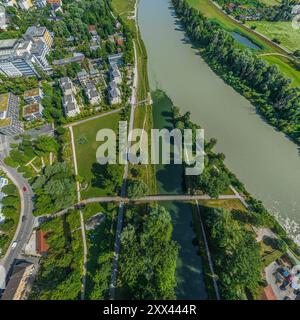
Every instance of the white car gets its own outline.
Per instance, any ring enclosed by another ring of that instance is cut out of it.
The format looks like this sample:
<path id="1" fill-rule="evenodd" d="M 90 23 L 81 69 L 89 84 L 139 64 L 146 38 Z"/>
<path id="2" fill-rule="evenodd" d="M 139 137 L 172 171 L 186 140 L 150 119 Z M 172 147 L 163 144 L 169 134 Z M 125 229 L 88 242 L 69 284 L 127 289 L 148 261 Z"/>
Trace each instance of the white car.
<path id="1" fill-rule="evenodd" d="M 17 243 L 18 242 L 14 241 L 11 247 L 12 250 L 16 248 L 17 244 Z"/>

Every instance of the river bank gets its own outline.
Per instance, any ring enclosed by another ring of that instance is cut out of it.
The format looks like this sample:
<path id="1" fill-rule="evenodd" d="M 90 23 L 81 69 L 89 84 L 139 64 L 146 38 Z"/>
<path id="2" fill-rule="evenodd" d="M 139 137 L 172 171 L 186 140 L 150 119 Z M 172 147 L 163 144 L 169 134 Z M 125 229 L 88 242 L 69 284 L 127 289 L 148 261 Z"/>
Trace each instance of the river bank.
<path id="1" fill-rule="evenodd" d="M 183 112 L 190 111 L 192 120 L 201 125 L 205 130 L 205 138 L 214 137 L 218 139 L 217 152 L 223 152 L 226 156 L 225 164 L 231 171 L 235 173 L 254 197 L 262 200 L 267 209 L 272 212 L 290 234 L 297 240 L 299 238 L 297 228 L 300 221 L 299 209 L 300 205 L 300 160 L 297 147 L 281 133 L 277 132 L 260 118 L 253 107 L 248 101 L 227 85 L 208 67 L 204 60 L 199 57 L 199 52 L 192 47 L 167 0 L 154 0 L 150 2 L 141 0 L 139 14 L 139 23 L 141 31 L 147 50 L 150 85 L 153 90 L 157 88 L 164 90 L 176 105 L 181 106 Z M 152 24 L 154 16 L 156 23 Z"/>
<path id="2" fill-rule="evenodd" d="M 181 219 L 185 218 L 183 232 L 178 227 L 178 234 L 176 228 L 174 231 L 174 236 L 179 243 L 182 242 L 185 248 L 181 251 L 183 255 L 182 257 L 182 262 L 178 261 L 178 271 L 177 269 L 178 280 L 177 295 L 183 299 L 186 294 L 186 298 L 190 293 L 186 289 L 189 282 L 188 278 L 192 274 L 191 271 L 194 268 L 187 267 L 190 263 L 186 256 L 184 256 L 185 252 L 190 252 L 191 247 L 190 248 L 186 245 L 189 243 L 189 246 L 193 245 L 192 242 L 194 233 L 190 231 L 187 227 L 191 227 L 192 218 L 190 219 L 189 211 L 188 207 L 175 209 L 170 209 L 173 213 L 174 221 L 172 218 L 173 224 L 177 229 L 178 224 L 181 220 L 176 221 L 175 217 L 177 216 L 179 211 Z M 182 178 L 182 170 L 177 170 L 169 166 L 170 168 L 157 167 L 157 176 L 156 174 L 157 182 L 157 188 L 158 192 L 169 193 L 176 193 L 181 192 L 182 187 L 182 183 L 180 183 L 180 178 Z M 149 56 L 149 61 L 148 66 L 150 66 L 150 77 L 151 89 L 154 90 L 159 87 L 165 89 L 165 86 L 167 86 L 173 81 L 179 81 L 181 76 L 185 75 L 183 71 L 183 74 L 177 73 L 177 77 L 171 78 L 168 79 L 168 85 L 165 81 L 161 87 L 161 79 L 157 77 L 153 78 L 153 67 L 151 63 L 153 57 L 151 50 Z M 168 108 L 158 110 L 153 107 L 153 119 L 154 127 L 156 120 L 160 122 L 159 126 L 164 126 L 170 127 L 170 122 L 171 116 L 169 112 Z M 175 49 L 173 52 L 172 47 L 173 43 L 166 39 L 165 43 L 160 46 L 164 51 L 165 47 L 168 47 L 167 54 L 165 51 L 162 52 L 158 50 L 155 62 L 156 64 L 160 59 L 164 61 L 164 65 L 171 61 L 166 62 L 166 58 L 170 60 L 172 59 L 172 55 L 177 53 Z M 203 275 L 203 268 L 202 263 L 200 258 L 198 256 L 198 261 L 194 254 L 198 255 L 194 248 L 192 257 L 195 257 L 195 261 L 197 261 L 196 270 L 196 275 Z M 191 101 L 186 93 L 182 91 L 186 89 L 185 85 L 181 86 L 177 86 L 175 89 L 177 94 L 181 96 L 181 99 L 185 99 Z M 183 65 L 179 63 L 173 66 L 173 71 L 182 70 Z M 189 81 L 188 84 L 192 86 L 195 93 L 199 93 L 193 86 L 198 82 Z M 184 237 L 181 235 L 186 233 L 193 237 L 185 241 Z M 150 15 L 150 19 L 154 15 L 154 11 L 148 10 L 147 14 Z M 181 39 L 183 45 L 188 45 L 188 41 L 185 39 Z M 184 33 L 180 29 L 179 24 L 176 24 L 177 31 Z M 153 37 L 159 38 L 160 34 L 154 32 Z M 155 16 L 160 16 L 161 12 L 155 11 Z M 164 76 L 174 75 L 174 72 L 169 74 L 164 72 Z M 185 103 L 183 104 L 175 104 L 184 106 L 183 109 L 188 108 Z M 161 33 L 164 33 L 164 29 L 158 24 L 160 28 Z M 211 77 L 211 73 L 207 72 L 205 76 L 209 75 L 208 79 Z M 204 291 L 200 292 L 203 298 L 205 295 Z M 221 87 L 221 83 L 217 83 L 217 88 Z M 201 118 L 197 123 L 202 123 Z M 156 28 L 156 26 L 153 26 L 153 19 L 152 22 L 152 27 Z M 232 91 L 227 91 L 230 92 L 230 96 L 232 96 Z M 209 85 L 215 88 L 210 82 Z M 197 288 L 204 288 L 198 285 Z M 162 66 L 162 71 L 161 69 L 161 73 L 165 66 Z M 168 104 L 163 104 L 164 108 Z M 201 296 L 199 293 L 196 298 Z M 141 6 L 145 3 L 142 1 Z M 148 5 L 153 5 L 153 3 L 149 4 L 148 1 Z M 223 87 L 222 91 L 226 91 Z M 220 124 L 220 120 L 216 122 Z M 184 213 L 183 217 L 180 213 Z M 142 29 L 142 31 L 143 40 L 144 38 Z M 163 21 L 158 20 L 159 23 Z M 154 107 L 155 105 L 155 98 L 154 100 Z M 148 50 L 148 48 L 146 42 L 146 46 Z M 143 108 L 137 108 L 141 110 Z M 214 135 L 213 131 L 211 135 Z M 173 170 L 169 172 L 167 170 Z M 201 280 L 203 285 L 203 278 L 202 280 Z M 200 58 L 197 56 L 198 60 Z M 157 73 L 157 70 L 154 71 Z M 207 86 L 204 88 L 207 89 Z M 212 104 L 209 106 L 212 107 Z M 153 1 L 157 2 L 156 0 Z"/>
<path id="3" fill-rule="evenodd" d="M 192 204 L 184 202 L 168 202 L 161 203 L 171 215 L 173 227 L 173 232 L 172 237 L 180 246 L 176 269 L 176 277 L 177 281 L 176 292 L 177 299 L 206 299 L 208 297 L 204 280 L 204 274 L 203 270 L 202 259 L 199 255 L 198 249 L 195 245 L 193 241 L 196 237 L 193 226 L 194 224 L 193 217 Z M 156 165 L 156 181 L 158 194 L 183 194 L 183 169 L 182 165 L 169 164 L 171 165 Z M 153 104 L 153 125 L 155 129 L 166 129 L 171 130 L 174 128 L 173 123 L 172 101 L 161 91 L 152 92 Z"/>

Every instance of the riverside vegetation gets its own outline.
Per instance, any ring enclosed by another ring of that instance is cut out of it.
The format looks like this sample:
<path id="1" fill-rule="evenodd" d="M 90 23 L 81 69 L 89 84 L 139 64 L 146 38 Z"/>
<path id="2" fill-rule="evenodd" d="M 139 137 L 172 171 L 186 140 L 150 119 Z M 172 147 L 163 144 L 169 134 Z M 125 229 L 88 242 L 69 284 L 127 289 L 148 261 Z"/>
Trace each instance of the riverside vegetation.
<path id="1" fill-rule="evenodd" d="M 258 110 L 270 124 L 274 125 L 280 130 L 290 136 L 296 143 L 300 144 L 300 87 L 291 88 L 291 80 L 284 75 L 275 65 L 270 65 L 261 58 L 257 57 L 251 50 L 240 48 L 237 43 L 229 33 L 225 31 L 215 22 L 209 20 L 198 11 L 190 6 L 185 0 L 172 0 L 177 14 L 180 18 L 190 38 L 198 44 L 200 48 L 202 56 L 221 77 L 254 104 Z"/>

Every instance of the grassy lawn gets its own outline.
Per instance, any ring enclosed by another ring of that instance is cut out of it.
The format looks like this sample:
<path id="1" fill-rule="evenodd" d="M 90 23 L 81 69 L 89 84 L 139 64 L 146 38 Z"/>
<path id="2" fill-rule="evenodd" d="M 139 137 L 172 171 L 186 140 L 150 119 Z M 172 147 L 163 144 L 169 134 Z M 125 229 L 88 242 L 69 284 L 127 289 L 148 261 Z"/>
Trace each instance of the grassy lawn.
<path id="1" fill-rule="evenodd" d="M 96 135 L 99 130 L 105 128 L 114 130 L 117 134 L 118 130 L 118 123 L 120 119 L 120 115 L 117 113 L 101 118 L 97 119 L 78 125 L 73 128 L 74 132 L 75 147 L 76 149 L 78 169 L 79 175 L 85 179 L 85 181 L 88 185 L 86 189 L 81 192 L 82 198 L 86 198 L 98 196 L 102 196 L 107 195 L 107 190 L 100 188 L 92 182 L 94 177 L 92 170 L 93 170 L 93 165 L 97 163 L 96 158 L 96 152 L 97 148 L 102 144 L 96 141 Z"/>
<path id="2" fill-rule="evenodd" d="M 137 55 L 138 74 L 138 78 L 137 97 L 138 101 L 141 101 L 147 99 L 149 90 L 147 66 L 147 52 L 141 37 L 139 30 L 137 30 L 135 25 L 134 20 L 127 18 L 133 15 L 134 7 L 136 0 L 112 0 L 112 4 L 115 11 L 123 18 L 123 22 L 127 24 L 131 28 L 135 35 L 135 39 Z M 149 134 L 152 127 L 152 106 L 140 106 L 135 109 L 134 128 L 144 128 Z M 150 164 L 148 165 L 139 165 L 139 171 L 140 179 L 148 185 L 150 189 L 150 193 L 154 194 L 156 190 L 155 173 L 155 166 Z M 135 166 L 130 165 L 130 169 Z"/>
<path id="3" fill-rule="evenodd" d="M 288 60 L 282 57 L 280 57 L 272 55 L 265 55 L 267 56 L 262 56 L 262 58 L 271 64 L 275 64 L 278 65 L 278 66 L 282 72 L 286 74 L 292 81 L 291 86 L 295 87 L 299 87 L 300 85 L 300 71 L 298 71 L 293 68 L 288 64 Z M 283 62 L 286 61 L 286 63 Z"/>
<path id="4" fill-rule="evenodd" d="M 188 0 L 189 4 L 196 8 L 201 12 L 208 18 L 217 22 L 218 22 L 221 27 L 230 32 L 234 31 L 239 33 L 248 38 L 252 41 L 260 46 L 264 51 L 268 52 L 272 51 L 281 52 L 281 50 L 277 49 L 271 42 L 267 42 L 262 38 L 258 35 L 257 35 L 246 28 L 241 24 L 233 20 L 220 10 L 209 0 Z"/>
<path id="5" fill-rule="evenodd" d="M 134 7 L 136 0 L 125 0 L 127 1 L 121 0 L 112 0 L 112 3 L 115 10 L 121 15 L 127 13 L 132 13 L 132 12 L 134 9 Z"/>
<path id="6" fill-rule="evenodd" d="M 135 31 L 135 25 L 134 20 L 129 17 L 132 17 L 134 13 L 134 8 L 136 0 L 112 0 L 112 5 L 114 10 L 120 17 L 124 19 L 129 27 L 134 31 Z"/>
<path id="7" fill-rule="evenodd" d="M 282 253 L 278 250 L 274 250 L 274 248 L 272 246 L 265 243 L 263 241 L 260 242 L 261 250 L 261 254 L 263 266 L 265 267 L 267 266 L 274 261 L 282 256 Z"/>
<path id="8" fill-rule="evenodd" d="M 217 200 L 213 199 L 211 200 L 200 200 L 198 201 L 199 205 L 206 206 L 206 207 L 223 208 L 229 210 L 235 210 L 247 212 L 247 210 L 239 199 Z"/>
<path id="9" fill-rule="evenodd" d="M 281 21 L 281 22 L 258 21 L 250 21 L 246 23 L 249 26 L 256 26 L 256 30 L 271 39 L 276 38 L 280 40 L 281 44 L 289 50 L 294 51 L 300 48 L 300 34 L 299 30 L 293 29 L 290 21 L 285 22 Z"/>

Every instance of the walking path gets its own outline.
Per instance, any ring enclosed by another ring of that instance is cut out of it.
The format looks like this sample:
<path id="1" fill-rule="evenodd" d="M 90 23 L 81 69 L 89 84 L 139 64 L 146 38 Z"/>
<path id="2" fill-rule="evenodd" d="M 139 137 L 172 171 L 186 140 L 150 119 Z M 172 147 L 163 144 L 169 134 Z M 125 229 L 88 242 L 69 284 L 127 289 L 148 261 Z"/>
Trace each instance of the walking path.
<path id="1" fill-rule="evenodd" d="M 105 113 L 99 114 L 95 116 L 81 120 L 65 125 L 65 128 L 76 126 L 93 120 L 100 118 L 116 113 L 120 112 L 122 108 L 117 108 L 119 109 L 116 109 L 109 111 Z"/>
<path id="2" fill-rule="evenodd" d="M 80 215 L 81 229 L 83 242 L 84 254 L 84 263 L 83 268 L 82 283 L 81 300 L 84 300 L 85 298 L 86 279 L 87 267 L 87 256 L 88 252 L 87 245 L 85 229 L 84 217 L 82 212 L 80 209 Z"/>
<path id="3" fill-rule="evenodd" d="M 115 244 L 113 263 L 109 292 L 110 299 L 115 299 L 115 291 L 117 275 L 118 268 L 118 264 L 120 249 L 120 239 L 123 225 L 124 213 L 124 200 L 126 193 L 127 182 L 128 174 L 128 161 L 124 167 L 123 182 L 121 192 L 121 198 L 123 198 L 120 203 L 119 207 L 119 211 L 117 221 L 117 226 Z M 129 129 L 129 133 L 128 144 L 127 149 L 130 148 L 131 137 L 134 124 L 134 117 L 135 107 L 137 96 L 138 73 L 137 58 L 137 53 L 135 41 L 133 42 L 134 48 L 135 59 L 134 78 L 132 91 L 131 104 L 131 109 Z"/>
<path id="4" fill-rule="evenodd" d="M 208 200 L 213 199 L 207 195 L 154 195 L 152 196 L 146 196 L 141 198 L 135 199 L 131 199 L 127 197 L 115 196 L 107 196 L 91 198 L 86 199 L 82 200 L 70 207 L 62 210 L 53 214 L 45 215 L 42 217 L 56 217 L 61 216 L 67 213 L 68 211 L 80 206 L 89 204 L 94 203 L 104 203 L 113 202 L 123 204 L 134 202 L 140 203 L 144 202 L 173 201 L 185 201 Z M 218 199 L 219 200 L 241 199 L 241 196 L 231 195 L 220 195 Z"/>
<path id="5" fill-rule="evenodd" d="M 197 210 L 201 228 L 201 231 L 203 236 L 205 248 L 207 256 L 210 269 L 212 277 L 213 284 L 215 292 L 216 297 L 217 301 L 221 299 L 217 282 L 217 277 L 214 271 L 213 263 L 212 260 L 210 252 L 206 235 L 204 227 L 201 216 L 201 214 L 198 202 L 196 199 Z"/>
<path id="6" fill-rule="evenodd" d="M 27 180 L 15 169 L 7 166 L 0 159 L 0 167 L 17 188 L 20 196 L 20 213 L 18 225 L 15 234 L 7 251 L 4 257 L 0 261 L 0 268 L 3 267 L 6 274 L 10 271 L 16 259 L 20 254 L 22 250 L 24 245 L 30 237 L 33 227 L 35 219 L 32 214 L 33 206 L 32 200 L 33 196 L 33 192 Z M 15 247 L 13 250 L 11 245 L 13 242 L 17 242 Z M 24 186 L 27 189 L 24 192 Z"/>
<path id="7" fill-rule="evenodd" d="M 221 7 L 219 4 L 212 0 L 209 1 L 216 7 L 217 11 L 218 10 L 223 13 L 223 14 L 234 22 L 241 26 L 240 27 L 245 29 L 251 33 L 252 33 L 263 39 L 265 41 L 270 45 L 271 45 L 284 52 L 288 55 L 292 54 L 292 52 L 286 48 L 276 43 L 269 38 L 263 34 L 257 31 L 252 29 L 246 25 L 241 23 L 241 22 L 225 12 Z"/>
<path id="8" fill-rule="evenodd" d="M 82 280 L 81 299 L 84 300 L 85 296 L 86 280 L 86 276 L 87 270 L 86 272 L 87 262 L 87 253 L 88 255 L 87 246 L 84 219 L 82 211 L 80 211 L 80 219 L 82 236 L 84 253 L 84 260 L 83 267 Z M 69 127 L 71 139 L 74 167 L 75 174 L 77 177 L 78 173 L 78 170 L 75 145 L 74 139 L 73 128 L 74 127 L 70 126 Z M 77 180 L 76 184 L 77 200 L 79 203 L 81 199 L 80 190 L 80 184 Z"/>

